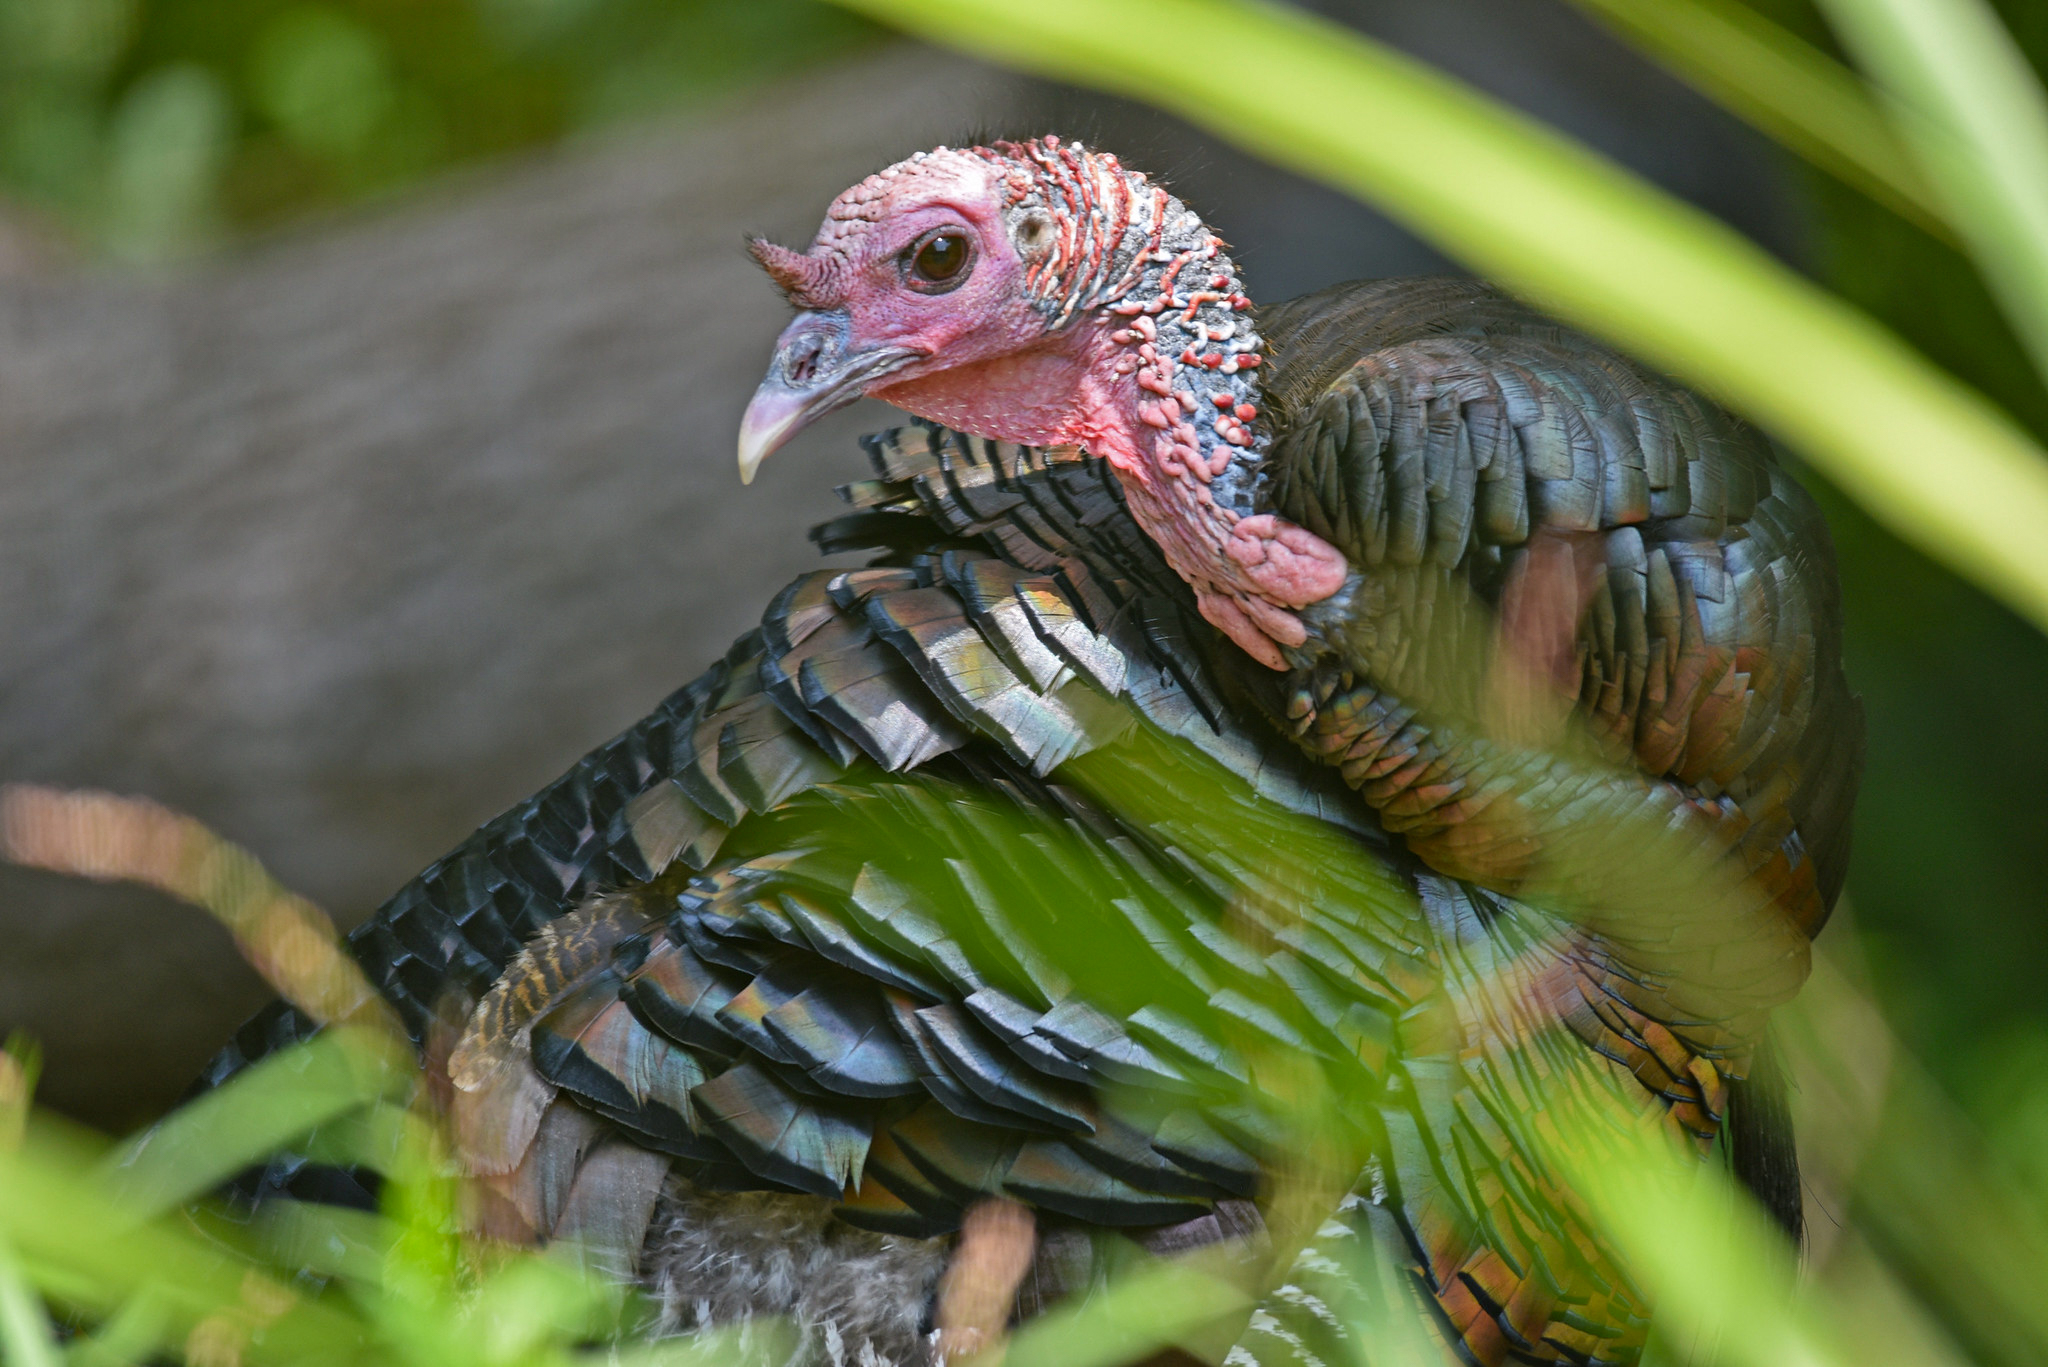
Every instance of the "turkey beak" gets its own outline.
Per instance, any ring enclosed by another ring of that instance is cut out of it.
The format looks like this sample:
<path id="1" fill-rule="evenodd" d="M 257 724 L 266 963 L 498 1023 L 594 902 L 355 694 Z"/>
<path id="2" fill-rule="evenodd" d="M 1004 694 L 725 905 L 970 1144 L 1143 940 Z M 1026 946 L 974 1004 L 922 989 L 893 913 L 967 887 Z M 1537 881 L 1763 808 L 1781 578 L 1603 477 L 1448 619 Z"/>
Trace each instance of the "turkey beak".
<path id="1" fill-rule="evenodd" d="M 750 483 L 761 462 L 798 432 L 826 414 L 857 401 L 871 382 L 896 371 L 925 355 L 919 350 L 897 346 L 855 348 L 850 316 L 842 310 L 802 313 L 783 331 L 767 373 L 742 418 L 738 439 L 738 461 L 742 483 Z"/>

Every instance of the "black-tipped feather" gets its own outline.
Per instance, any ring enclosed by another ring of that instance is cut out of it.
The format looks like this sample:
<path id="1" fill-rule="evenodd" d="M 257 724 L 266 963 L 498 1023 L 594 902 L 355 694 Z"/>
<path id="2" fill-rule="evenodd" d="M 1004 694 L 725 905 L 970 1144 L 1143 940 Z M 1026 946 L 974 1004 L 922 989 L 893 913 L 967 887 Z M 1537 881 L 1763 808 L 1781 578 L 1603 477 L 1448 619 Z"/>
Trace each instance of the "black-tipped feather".
<path id="1" fill-rule="evenodd" d="M 762 1017 L 762 1026 L 794 1063 L 827 1089 L 856 1097 L 876 1099 L 915 1094 L 920 1090 L 915 1060 L 901 1044 L 874 984 L 811 967 L 812 979 L 802 991 Z"/>
<path id="2" fill-rule="evenodd" d="M 718 1137 L 741 1163 L 757 1174 L 814 1194 L 836 1198 L 846 1187 L 858 1183 L 872 1133 L 872 1122 L 855 1111 L 829 1107 L 789 1089 L 756 1064 L 745 1062 L 694 1088 L 691 1096 L 709 1131 Z"/>

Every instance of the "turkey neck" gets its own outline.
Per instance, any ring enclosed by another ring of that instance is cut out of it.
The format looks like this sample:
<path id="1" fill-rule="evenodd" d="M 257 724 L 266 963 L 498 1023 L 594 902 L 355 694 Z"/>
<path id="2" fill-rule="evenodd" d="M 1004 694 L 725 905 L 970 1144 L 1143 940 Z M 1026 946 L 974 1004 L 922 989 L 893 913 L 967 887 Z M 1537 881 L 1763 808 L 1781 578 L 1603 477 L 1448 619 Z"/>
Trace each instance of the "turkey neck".
<path id="1" fill-rule="evenodd" d="M 1216 238 L 1203 231 L 1203 241 L 1175 252 L 1165 246 L 1148 252 L 1147 269 L 1133 293 L 1088 319 L 1098 370 L 1116 377 L 1114 404 L 1106 412 L 1085 414 L 1079 444 L 1108 460 L 1119 476 L 1134 515 L 1180 573 L 1198 587 L 1217 576 L 1215 562 L 1236 522 L 1255 514 L 1268 439 L 1260 420 L 1263 398 L 1257 372 L 1263 362 L 1262 345 L 1233 268 Z"/>
<path id="2" fill-rule="evenodd" d="M 1254 514 L 1267 438 L 1259 419 L 1263 398 L 1257 375 L 1265 357 L 1250 306 L 1220 241 L 1189 214 L 1199 241 L 1158 246 L 1145 253 L 1146 269 L 1129 295 L 1105 307 L 1094 325 L 1114 351 L 1108 369 L 1126 380 L 1124 420 L 1118 433 L 1098 435 L 1129 490 L 1139 486 L 1185 508 L 1209 509 L 1231 521 Z"/>
<path id="3" fill-rule="evenodd" d="M 1195 593 L 1201 614 L 1261 663 L 1282 670 L 1298 660 L 1309 634 L 1296 610 L 1332 596 L 1346 584 L 1349 568 L 1340 552 L 1306 530 L 1260 510 L 1268 437 L 1262 417 L 1263 344 L 1235 270 L 1219 239 L 1169 197 L 1166 239 L 1143 254 L 1143 270 L 1133 288 L 1092 318 L 1102 368 L 1119 379 L 1117 402 L 1074 437 L 1116 470 L 1133 517 Z"/>
<path id="4" fill-rule="evenodd" d="M 1116 472 L 1133 518 L 1195 594 L 1200 613 L 1254 658 L 1276 670 L 1300 661 L 1310 637 L 1297 610 L 1340 591 L 1349 571 L 1340 551 L 1261 507 L 1267 446 L 1260 378 L 1266 362 L 1249 301 L 1221 241 L 1173 197 L 1145 186 L 1118 253 L 1104 253 L 1074 283 L 1045 288 L 1052 266 L 1027 278 L 1044 290 L 1037 301 L 1056 325 L 1033 347 L 878 390 L 878 396 L 925 417 L 972 432 L 1031 445 L 1074 445 L 1106 460 Z"/>

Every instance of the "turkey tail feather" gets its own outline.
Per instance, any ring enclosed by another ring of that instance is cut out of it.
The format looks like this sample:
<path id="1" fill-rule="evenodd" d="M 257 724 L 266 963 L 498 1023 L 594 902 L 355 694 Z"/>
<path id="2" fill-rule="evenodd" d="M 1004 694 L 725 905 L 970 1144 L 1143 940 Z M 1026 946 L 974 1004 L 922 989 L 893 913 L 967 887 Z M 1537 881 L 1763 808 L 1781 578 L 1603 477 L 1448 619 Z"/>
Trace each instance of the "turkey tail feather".
<path id="1" fill-rule="evenodd" d="M 1787 1081 L 1780 1049 L 1772 1033 L 1768 1032 L 1754 1053 L 1748 1077 L 1730 1080 L 1727 1141 L 1734 1175 L 1798 1246 L 1804 1239 L 1803 1189 L 1792 1120 L 1787 1100 Z"/>

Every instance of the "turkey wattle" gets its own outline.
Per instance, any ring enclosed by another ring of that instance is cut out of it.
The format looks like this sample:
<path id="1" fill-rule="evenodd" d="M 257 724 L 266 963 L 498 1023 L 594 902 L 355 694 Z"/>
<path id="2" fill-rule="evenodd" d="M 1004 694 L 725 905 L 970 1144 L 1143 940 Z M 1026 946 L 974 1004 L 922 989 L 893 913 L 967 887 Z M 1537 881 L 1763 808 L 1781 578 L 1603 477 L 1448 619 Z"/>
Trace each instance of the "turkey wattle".
<path id="1" fill-rule="evenodd" d="M 1781 1107 L 1752 1072 L 1769 1010 L 1792 995 L 1844 875 L 1862 721 L 1840 671 L 1837 593 L 1825 526 L 1757 432 L 1693 395 L 1470 280 L 1357 283 L 1254 311 L 1221 244 L 1183 204 L 1105 155 L 1054 140 L 921 154 L 847 191 L 808 251 L 754 245 L 798 309 L 742 425 L 743 474 L 803 423 L 866 394 L 922 419 L 867 442 L 875 477 L 845 490 L 856 511 L 815 533 L 827 550 L 878 550 L 871 568 L 800 578 L 707 675 L 424 873 L 351 938 L 355 953 L 449 1075 L 462 1157 L 496 1195 L 499 1233 L 597 1243 L 659 1291 L 672 1326 L 792 1312 L 821 1360 L 921 1361 L 951 1232 L 987 1196 L 1031 1206 L 1041 1231 L 1017 1313 L 1091 1284 L 1119 1232 L 1158 1250 L 1222 1242 L 1256 1262 L 1283 1136 L 1256 1083 L 1274 1050 L 1319 1067 L 1367 1174 L 1317 1240 L 1366 1244 L 1412 1268 L 1447 1334 L 1476 1361 L 1632 1362 L 1649 1309 L 1521 1132 L 1551 1089 L 1593 1089 L 1705 1146 L 1726 1136 L 1743 1177 L 1794 1226 L 1799 1194 Z M 1318 1258 L 1304 1256 L 1237 1343 L 1255 1362 L 1302 1361 L 1333 1328 L 1313 1314 Z M 312 1026 L 281 1005 L 250 1024 L 208 1074 L 215 1081 Z M 346 1193 L 350 1177 L 281 1158 L 263 1180 L 306 1195 Z"/>

